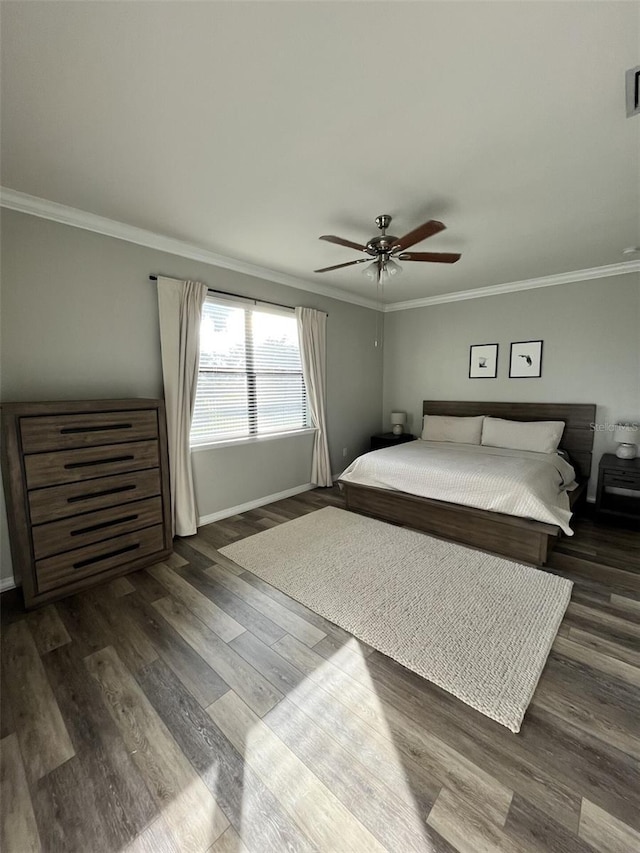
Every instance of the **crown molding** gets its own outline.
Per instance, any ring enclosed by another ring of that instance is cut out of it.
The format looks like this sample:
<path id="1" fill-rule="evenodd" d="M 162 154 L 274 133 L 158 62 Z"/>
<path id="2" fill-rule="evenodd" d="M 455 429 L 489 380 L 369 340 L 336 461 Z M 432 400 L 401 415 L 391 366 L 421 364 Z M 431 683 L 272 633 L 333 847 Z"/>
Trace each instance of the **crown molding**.
<path id="1" fill-rule="evenodd" d="M 302 279 L 264 267 L 221 255 L 195 245 L 65 205 L 8 188 L 0 187 L 0 206 L 19 212 L 78 228 L 225 269 L 375 310 L 381 310 L 378 302 L 343 290 Z M 387 304 L 382 309 L 385 313 L 505 294 L 515 292 L 631 273 L 640 271 L 640 259 L 609 265 L 536 278 Z"/>
<path id="2" fill-rule="evenodd" d="M 380 310 L 379 304 L 373 299 L 369 299 L 328 286 L 298 278 L 278 271 L 218 254 L 184 241 L 172 238 L 75 208 L 8 188 L 0 187 L 0 206 L 12 210 L 99 234 L 236 272 L 375 310 Z"/>
<path id="3" fill-rule="evenodd" d="M 385 313 L 473 299 L 500 295 L 508 293 L 559 285 L 626 274 L 640 271 L 640 261 L 634 261 L 625 262 L 558 274 L 532 279 L 506 283 L 468 290 L 388 304 L 384 308 Z"/>

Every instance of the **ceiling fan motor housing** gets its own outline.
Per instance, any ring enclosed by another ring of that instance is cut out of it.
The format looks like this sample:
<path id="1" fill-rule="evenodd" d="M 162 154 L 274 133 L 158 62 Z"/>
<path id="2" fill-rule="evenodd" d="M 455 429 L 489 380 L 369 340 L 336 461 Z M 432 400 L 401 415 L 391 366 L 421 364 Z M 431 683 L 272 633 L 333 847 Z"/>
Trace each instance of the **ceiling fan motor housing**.
<path id="1" fill-rule="evenodd" d="M 367 251 L 372 255 L 378 256 L 390 253 L 394 244 L 398 238 L 390 235 L 384 235 L 370 240 L 366 245 Z"/>
<path id="2" fill-rule="evenodd" d="M 393 245 L 397 242 L 398 238 L 394 236 L 385 234 L 385 230 L 390 224 L 393 218 L 389 215 L 384 214 L 376 217 L 375 221 L 377 226 L 382 232 L 380 236 L 371 239 L 366 245 L 366 249 L 370 255 L 378 256 L 389 255 L 392 249 Z"/>

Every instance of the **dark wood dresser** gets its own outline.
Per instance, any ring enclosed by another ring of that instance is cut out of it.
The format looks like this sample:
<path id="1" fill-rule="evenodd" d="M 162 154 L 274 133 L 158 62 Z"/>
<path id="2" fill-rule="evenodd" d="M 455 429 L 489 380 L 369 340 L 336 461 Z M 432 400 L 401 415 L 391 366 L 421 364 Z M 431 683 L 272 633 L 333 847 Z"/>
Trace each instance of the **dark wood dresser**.
<path id="1" fill-rule="evenodd" d="M 172 551 L 169 477 L 164 402 L 155 398 L 44 403 L 2 403 L 2 468 L 15 580 L 22 583 L 25 604 L 29 608 L 166 558 Z"/>

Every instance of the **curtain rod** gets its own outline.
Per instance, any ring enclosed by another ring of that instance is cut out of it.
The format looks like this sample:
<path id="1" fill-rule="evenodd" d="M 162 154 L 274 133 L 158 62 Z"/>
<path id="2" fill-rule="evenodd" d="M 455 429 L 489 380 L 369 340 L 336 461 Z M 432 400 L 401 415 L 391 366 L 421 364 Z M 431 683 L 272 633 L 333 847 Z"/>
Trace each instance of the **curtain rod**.
<path id="1" fill-rule="evenodd" d="M 260 303 L 290 310 L 295 310 L 293 306 L 286 305 L 262 299 L 257 299 L 250 297 L 243 296 L 239 294 L 226 291 L 218 290 L 208 287 L 207 289 L 209 293 L 224 295 L 247 300 L 256 304 Z M 152 281 L 157 281 L 158 277 L 157 275 L 151 274 L 148 279 Z M 328 312 L 322 312 L 328 316 Z"/>

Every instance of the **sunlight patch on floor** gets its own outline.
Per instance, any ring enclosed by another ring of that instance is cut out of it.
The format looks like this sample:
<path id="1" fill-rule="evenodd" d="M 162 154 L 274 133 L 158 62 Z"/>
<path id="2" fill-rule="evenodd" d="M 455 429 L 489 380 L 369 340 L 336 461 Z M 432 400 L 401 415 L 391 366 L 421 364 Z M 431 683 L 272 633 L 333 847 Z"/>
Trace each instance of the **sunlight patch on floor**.
<path id="1" fill-rule="evenodd" d="M 349 850 L 373 853 L 377 850 L 398 849 L 428 853 L 436 849 L 429 838 L 429 828 L 425 826 L 427 814 L 421 814 L 412 794 L 410 782 L 386 721 L 384 711 L 366 667 L 366 660 L 356 640 L 350 640 L 328 661 L 293 637 L 285 637 L 273 646 L 276 651 L 307 675 L 286 697 L 261 720 L 234 694 L 228 693 L 207 709 L 214 720 L 242 753 L 246 762 L 274 794 L 289 818 L 319 850 Z M 251 802 L 243 803 L 243 827 L 257 816 L 251 815 Z"/>

